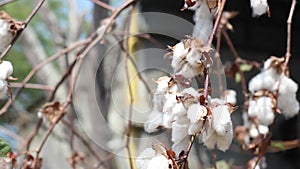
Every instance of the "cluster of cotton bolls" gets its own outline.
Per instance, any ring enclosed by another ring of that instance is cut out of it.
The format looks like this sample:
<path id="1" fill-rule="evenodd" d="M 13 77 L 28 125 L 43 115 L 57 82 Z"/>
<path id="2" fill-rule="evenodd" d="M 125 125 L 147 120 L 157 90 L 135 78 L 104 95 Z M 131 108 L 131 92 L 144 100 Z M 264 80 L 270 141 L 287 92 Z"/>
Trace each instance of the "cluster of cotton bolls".
<path id="1" fill-rule="evenodd" d="M 12 75 L 13 71 L 13 67 L 11 63 L 12 62 L 6 61 L 2 61 L 0 64 L 0 98 L 2 98 L 7 94 L 8 88 L 8 81 L 7 83 L 8 78 Z"/>
<path id="2" fill-rule="evenodd" d="M 161 128 L 165 128 L 172 129 L 172 139 L 173 145 L 172 149 L 177 153 L 178 153 L 186 149 L 189 141 L 189 135 L 200 134 L 200 138 L 208 148 L 213 149 L 216 145 L 220 150 L 224 151 L 228 149 L 231 143 L 233 137 L 232 124 L 230 116 L 230 106 L 225 101 L 218 99 L 208 99 L 208 106 L 203 101 L 204 97 L 203 93 L 200 93 L 192 87 L 184 88 L 179 92 L 180 85 L 176 81 L 176 80 L 170 77 L 162 77 L 157 80 L 157 88 L 154 94 L 153 101 L 153 107 L 151 112 L 145 125 L 145 132 L 151 133 L 156 131 Z M 210 125 L 205 125 L 206 124 L 212 124 Z"/>
<path id="3" fill-rule="evenodd" d="M 296 93 L 298 89 L 298 85 L 291 79 L 285 75 L 282 69 L 283 62 L 284 62 L 283 58 L 271 57 L 264 63 L 264 67 L 261 73 L 252 78 L 249 83 L 249 90 L 253 96 L 254 95 L 262 95 L 258 97 L 256 96 L 250 98 L 248 111 L 249 117 L 257 117 L 260 124 L 267 125 L 272 124 L 275 117 L 274 113 L 277 107 L 287 118 L 293 117 L 299 113 L 299 103 L 296 98 Z M 273 96 L 277 91 L 278 93 L 277 99 Z M 265 93 L 270 93 L 268 94 L 263 94 Z M 259 93 L 264 93 L 260 94 Z"/>
<path id="4" fill-rule="evenodd" d="M 212 49 L 209 47 L 204 45 L 204 42 L 200 39 L 199 38 L 187 37 L 187 38 L 172 47 L 169 47 L 172 51 L 168 54 L 171 55 L 172 59 L 171 65 L 174 70 L 175 74 L 184 76 L 186 78 L 191 78 L 198 75 L 202 73 L 205 67 L 209 66 L 212 62 L 210 57 L 208 56 Z"/>

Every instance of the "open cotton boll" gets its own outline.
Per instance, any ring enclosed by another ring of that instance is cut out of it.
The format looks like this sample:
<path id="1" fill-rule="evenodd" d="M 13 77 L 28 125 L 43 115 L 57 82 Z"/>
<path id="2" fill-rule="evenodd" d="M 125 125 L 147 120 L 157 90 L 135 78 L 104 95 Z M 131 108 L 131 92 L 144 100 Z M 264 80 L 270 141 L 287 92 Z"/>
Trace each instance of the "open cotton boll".
<path id="1" fill-rule="evenodd" d="M 278 98 L 278 105 L 277 105 L 279 109 L 281 109 L 282 112 L 285 117 L 289 118 L 293 117 L 299 113 L 299 108 L 300 110 L 299 103 L 296 97 L 296 93 L 292 93 L 288 95 L 279 95 Z"/>
<path id="2" fill-rule="evenodd" d="M 253 12 L 253 16 L 259 16 L 267 12 L 268 6 L 267 0 L 250 0 L 251 5 Z"/>
<path id="3" fill-rule="evenodd" d="M 203 126 L 203 121 L 200 121 L 195 123 L 191 123 L 189 124 L 188 133 L 189 135 L 193 135 L 198 133 L 202 130 Z"/>
<path id="4" fill-rule="evenodd" d="M 165 96 L 166 100 L 163 107 L 163 112 L 173 113 L 172 112 L 173 107 L 177 104 L 176 93 L 172 94 L 166 94 Z"/>
<path id="5" fill-rule="evenodd" d="M 230 146 L 232 142 L 233 136 L 233 130 L 231 130 L 223 136 L 217 134 L 217 132 L 211 128 L 210 127 L 207 131 L 203 132 L 202 136 L 202 140 L 205 146 L 209 148 L 210 149 L 214 149 L 214 148 L 216 145 L 218 149 L 225 152 Z"/>
<path id="6" fill-rule="evenodd" d="M 233 138 L 233 131 L 231 126 L 231 130 L 227 130 L 229 131 L 223 136 L 218 135 L 217 144 L 218 149 L 224 152 L 228 149 L 229 149 L 230 146 L 232 142 Z"/>
<path id="7" fill-rule="evenodd" d="M 200 120 L 204 120 L 204 118 L 207 114 L 207 109 L 203 106 L 198 103 L 190 105 L 187 111 L 187 116 L 191 123 L 196 123 L 200 121 Z"/>
<path id="8" fill-rule="evenodd" d="M 252 125 L 249 131 L 249 133 L 251 137 L 251 138 L 255 138 L 259 136 L 261 134 L 265 136 L 269 133 L 269 129 L 268 126 L 262 125 L 258 125 L 258 127 L 257 127 L 253 125 Z"/>
<path id="9" fill-rule="evenodd" d="M 9 25 L 8 21 L 4 20 L 5 19 L 0 19 L 0 50 L 1 52 L 9 45 L 13 38 L 12 32 L 11 34 L 9 31 Z"/>
<path id="10" fill-rule="evenodd" d="M 175 72 L 179 71 L 185 63 L 184 57 L 185 58 L 189 50 L 189 48 L 185 48 L 184 43 L 182 42 L 180 42 L 177 44 L 173 47 L 172 46 L 173 51 L 172 62 L 171 60 L 171 65 Z"/>
<path id="11" fill-rule="evenodd" d="M 258 128 L 260 134 L 267 135 L 269 132 L 269 127 L 264 125 L 259 125 Z"/>
<path id="12" fill-rule="evenodd" d="M 169 169 L 169 162 L 167 158 L 163 155 L 160 154 L 152 158 L 148 164 L 147 168 L 145 169 Z"/>
<path id="13" fill-rule="evenodd" d="M 272 100 L 270 97 L 262 96 L 264 97 L 261 97 L 257 100 L 250 100 L 249 102 L 248 115 L 251 117 L 257 117 L 259 121 L 259 123 L 265 125 L 269 125 L 273 123 L 275 117 L 273 109 Z"/>
<path id="14" fill-rule="evenodd" d="M 205 131 L 201 134 L 201 138 L 203 142 L 203 143 L 206 147 L 210 149 L 214 149 L 215 145 L 216 145 L 217 141 L 218 138 L 216 133 L 215 132 L 212 127 L 210 127 L 205 130 L 207 131 Z"/>
<path id="15" fill-rule="evenodd" d="M 257 91 L 264 89 L 272 91 L 277 80 L 279 76 L 274 70 L 270 70 L 274 68 L 270 68 L 270 69 L 264 71 L 253 77 L 249 82 L 249 90 L 251 93 L 255 93 Z"/>
<path id="16" fill-rule="evenodd" d="M 153 109 L 160 111 L 163 111 L 163 107 L 166 100 L 165 95 L 165 93 L 160 91 L 156 91 L 153 96 L 153 100 L 152 101 L 153 105 Z"/>
<path id="17" fill-rule="evenodd" d="M 178 116 L 181 116 L 186 114 L 187 112 L 187 111 L 182 103 L 176 103 L 172 110 L 172 112 Z"/>
<path id="18" fill-rule="evenodd" d="M 147 168 L 149 164 L 149 163 L 153 157 L 154 157 L 156 153 L 154 152 L 156 151 L 151 148 L 147 148 L 136 158 L 136 162 L 137 168 L 142 169 L 147 169 Z"/>
<path id="19" fill-rule="evenodd" d="M 231 104 L 234 105 L 235 105 L 237 101 L 236 96 L 237 94 L 235 90 L 231 90 L 229 89 L 225 91 L 224 94 L 225 96 L 223 98 L 226 102 Z"/>
<path id="20" fill-rule="evenodd" d="M 0 64 L 0 80 L 5 80 L 10 76 L 12 75 L 13 71 L 13 67 L 11 63 L 12 62 L 6 61 L 2 61 Z"/>
<path id="21" fill-rule="evenodd" d="M 151 133 L 158 131 L 158 128 L 162 126 L 163 126 L 163 114 L 160 112 L 156 110 L 152 110 L 150 114 L 148 116 L 147 120 L 144 125 L 144 128 L 146 132 Z"/>
<path id="22" fill-rule="evenodd" d="M 182 94 L 189 94 L 195 97 L 199 97 L 200 95 L 200 93 L 198 91 L 191 87 L 187 88 L 186 88 L 181 91 Z"/>
<path id="23" fill-rule="evenodd" d="M 282 95 L 290 93 L 296 93 L 298 89 L 298 84 L 288 77 L 284 75 L 283 75 L 278 79 L 280 79 L 279 82 L 280 83 L 279 87 L 279 91 L 278 91 L 280 95 Z"/>
<path id="24" fill-rule="evenodd" d="M 224 105 L 220 105 L 212 109 L 212 117 L 213 115 L 212 125 L 214 129 L 217 133 L 219 135 L 223 136 L 227 134 L 227 133 L 231 133 L 233 129 L 232 128 L 232 123 L 229 110 L 228 111 L 228 106 Z"/>
<path id="25" fill-rule="evenodd" d="M 188 124 L 179 124 L 176 122 L 172 124 L 172 134 L 171 141 L 173 142 L 172 149 L 176 154 L 179 154 L 181 151 L 186 149 L 188 145 L 189 141 L 188 132 L 187 134 L 188 128 Z"/>
<path id="26" fill-rule="evenodd" d="M 7 83 L 8 82 L 0 80 L 0 99 L 4 97 L 7 93 L 8 88 Z"/>

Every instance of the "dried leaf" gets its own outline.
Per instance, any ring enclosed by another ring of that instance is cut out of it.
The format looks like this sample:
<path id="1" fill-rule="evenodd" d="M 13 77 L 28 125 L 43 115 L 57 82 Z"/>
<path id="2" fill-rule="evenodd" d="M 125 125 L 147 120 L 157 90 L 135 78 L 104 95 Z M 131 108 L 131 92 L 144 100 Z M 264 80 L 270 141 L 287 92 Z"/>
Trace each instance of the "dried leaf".
<path id="1" fill-rule="evenodd" d="M 49 102 L 44 105 L 41 111 L 43 114 L 44 115 L 47 117 L 50 122 L 51 123 L 55 123 L 58 119 L 59 118 L 63 116 L 66 112 L 66 110 L 61 106 L 60 102 L 56 101 L 54 102 Z"/>

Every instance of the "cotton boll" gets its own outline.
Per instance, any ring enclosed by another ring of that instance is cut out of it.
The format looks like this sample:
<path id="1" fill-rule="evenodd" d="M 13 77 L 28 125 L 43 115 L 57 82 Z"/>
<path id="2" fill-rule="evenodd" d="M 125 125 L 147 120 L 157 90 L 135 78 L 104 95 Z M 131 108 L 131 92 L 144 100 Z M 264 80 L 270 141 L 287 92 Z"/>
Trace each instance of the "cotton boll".
<path id="1" fill-rule="evenodd" d="M 211 104 L 222 105 L 224 105 L 226 102 L 224 100 L 217 98 L 212 98 L 210 101 Z"/>
<path id="2" fill-rule="evenodd" d="M 282 76 L 281 76 L 280 80 L 279 84 L 280 82 L 279 89 L 279 94 L 283 95 L 285 94 L 292 93 L 296 93 L 298 89 L 298 87 L 297 83 L 296 83 L 291 79 L 284 75 Z"/>
<path id="3" fill-rule="evenodd" d="M 144 127 L 145 131 L 149 133 L 152 133 L 157 131 L 159 127 L 163 126 L 163 120 L 162 116 L 163 116 L 161 112 L 159 112 L 156 110 L 152 110 L 148 117 L 146 123 L 145 121 Z"/>
<path id="4" fill-rule="evenodd" d="M 217 144 L 218 149 L 224 152 L 229 148 L 232 142 L 233 138 L 233 134 L 232 125 L 231 128 L 227 131 L 225 135 L 223 136 L 218 135 Z"/>
<path id="5" fill-rule="evenodd" d="M 253 93 L 255 93 L 257 91 L 264 89 L 272 91 L 277 80 L 279 76 L 273 69 L 274 68 L 270 68 L 270 69 L 264 71 L 252 78 L 249 82 L 249 91 Z"/>
<path id="6" fill-rule="evenodd" d="M 256 101 L 252 100 L 249 101 L 248 115 L 251 117 L 257 117 L 259 121 L 259 123 L 265 125 L 269 125 L 273 123 L 275 116 L 273 110 L 272 99 L 269 97 L 268 97 L 265 96 L 261 97 L 257 100 Z"/>
<path id="7" fill-rule="evenodd" d="M 203 121 L 200 121 L 195 123 L 191 123 L 189 124 L 188 133 L 189 135 L 193 135 L 198 133 L 202 130 L 203 126 Z"/>
<path id="8" fill-rule="evenodd" d="M 166 95 L 166 100 L 163 107 L 163 112 L 173 113 L 172 110 L 173 107 L 177 104 L 176 95 L 177 94 L 169 94 L 171 95 Z"/>
<path id="9" fill-rule="evenodd" d="M 176 103 L 172 110 L 173 113 L 179 116 L 185 115 L 187 112 L 187 111 L 182 103 Z"/>
<path id="10" fill-rule="evenodd" d="M 198 91 L 191 87 L 187 88 L 186 88 L 181 91 L 182 94 L 189 94 L 195 97 L 199 97 L 200 95 L 200 93 Z"/>
<path id="11" fill-rule="evenodd" d="M 201 138 L 204 145 L 210 149 L 214 149 L 215 145 L 216 145 L 217 141 L 218 138 L 216 133 L 215 132 L 212 127 L 209 127 L 201 134 Z"/>
<path id="12" fill-rule="evenodd" d="M 184 43 L 182 42 L 180 42 L 177 44 L 173 47 L 172 46 L 173 52 L 173 53 L 171 65 L 175 72 L 179 71 L 183 66 L 185 63 L 184 59 L 188 52 L 189 48 L 185 48 Z"/>
<path id="13" fill-rule="evenodd" d="M 175 117 L 175 123 L 182 125 L 186 125 L 190 123 L 190 122 L 186 115 L 179 115 Z"/>
<path id="14" fill-rule="evenodd" d="M 154 157 L 156 153 L 155 152 L 152 148 L 146 148 L 136 159 L 136 164 L 138 169 L 147 169 L 147 168 L 149 164 L 149 163 L 153 157 Z"/>
<path id="15" fill-rule="evenodd" d="M 258 132 L 257 128 L 253 127 L 249 130 L 250 137 L 255 138 L 259 136 L 259 132 Z"/>
<path id="16" fill-rule="evenodd" d="M 212 125 L 214 129 L 217 133 L 219 135 L 223 136 L 232 131 L 232 124 L 230 114 L 226 105 L 221 105 L 212 109 L 213 120 L 212 121 Z"/>
<path id="17" fill-rule="evenodd" d="M 162 124 L 164 128 L 166 128 L 170 129 L 172 126 L 172 124 L 175 120 L 176 114 L 170 113 L 165 112 L 164 114 L 163 112 L 163 122 Z"/>
<path id="18" fill-rule="evenodd" d="M 150 162 L 149 161 L 147 169 L 169 169 L 169 164 L 168 159 L 164 156 L 159 154 L 159 155 L 156 156 L 152 158 Z"/>
<path id="19" fill-rule="evenodd" d="M 9 45 L 13 38 L 13 37 L 12 33 L 9 32 L 9 25 L 8 21 L 1 19 L 0 20 L 0 50 L 1 52 Z"/>
<path id="20" fill-rule="evenodd" d="M 4 97 L 7 93 L 8 87 L 7 82 L 5 81 L 0 80 L 0 99 Z"/>
<path id="21" fill-rule="evenodd" d="M 0 63 L 0 80 L 5 80 L 10 76 L 12 75 L 13 71 L 13 67 L 11 63 L 12 62 L 6 61 L 2 61 L 2 63 Z"/>
<path id="22" fill-rule="evenodd" d="M 235 105 L 237 101 L 236 96 L 236 91 L 234 90 L 226 90 L 224 93 L 225 96 L 223 98 L 226 102 L 231 104 L 234 105 Z"/>
<path id="23" fill-rule="evenodd" d="M 187 134 L 188 129 L 188 125 L 186 124 L 179 124 L 176 122 L 172 124 L 172 136 L 171 141 L 173 142 L 172 149 L 174 151 L 178 154 L 183 150 L 185 150 L 188 145 L 189 141 L 188 132 Z"/>
<path id="24" fill-rule="evenodd" d="M 203 120 L 204 116 L 208 115 L 207 114 L 207 109 L 203 106 L 198 103 L 190 105 L 190 107 L 189 107 L 187 112 L 187 116 L 191 123 L 196 123 L 201 120 Z"/>
<path id="25" fill-rule="evenodd" d="M 265 135 L 265 136 L 269 133 L 269 129 L 268 126 L 263 125 L 259 125 L 258 127 L 259 133 Z"/>
<path id="26" fill-rule="evenodd" d="M 296 97 L 296 93 L 292 93 L 288 95 L 279 95 L 278 98 L 278 105 L 277 105 L 280 110 L 281 108 L 282 113 L 288 118 L 289 118 L 293 117 L 299 113 L 299 102 L 298 102 Z"/>
<path id="27" fill-rule="evenodd" d="M 268 6 L 267 0 L 250 0 L 251 5 L 253 12 L 253 16 L 259 16 L 267 12 Z"/>
<path id="28" fill-rule="evenodd" d="M 158 110 L 156 111 L 161 111 L 162 113 L 164 105 L 164 104 L 166 100 L 165 95 L 165 93 L 160 91 L 156 91 L 153 96 L 153 100 L 152 101 L 153 105 L 153 109 Z"/>

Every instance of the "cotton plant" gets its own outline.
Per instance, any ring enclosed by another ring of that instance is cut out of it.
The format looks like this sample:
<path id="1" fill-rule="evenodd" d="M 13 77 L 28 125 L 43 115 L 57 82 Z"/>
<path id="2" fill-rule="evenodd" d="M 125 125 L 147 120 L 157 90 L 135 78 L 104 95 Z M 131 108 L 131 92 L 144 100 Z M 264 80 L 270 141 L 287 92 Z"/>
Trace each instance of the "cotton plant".
<path id="1" fill-rule="evenodd" d="M 270 93 L 269 96 L 265 96 L 265 94 L 262 94 L 261 98 L 259 98 L 254 101 L 250 100 L 249 107 L 249 116 L 257 116 L 260 121 L 265 121 L 261 124 L 269 125 L 272 123 L 274 118 L 271 112 L 275 113 L 276 105 L 279 110 L 285 117 L 289 118 L 293 117 L 299 113 L 299 103 L 296 98 L 296 93 L 298 89 L 297 83 L 287 76 L 283 70 L 283 66 L 284 62 L 283 58 L 271 57 L 264 63 L 264 66 L 262 72 L 252 78 L 249 83 L 249 90 L 253 96 L 258 93 L 262 93 L 262 91 L 266 91 Z M 272 100 L 272 93 L 275 95 L 277 91 L 277 98 Z M 260 115 L 264 113 L 266 115 Z M 258 113 L 262 111 L 265 112 Z"/>
<path id="2" fill-rule="evenodd" d="M 157 86 L 154 92 L 152 109 L 144 126 L 146 132 L 153 133 L 158 131 L 163 128 L 172 130 L 171 139 L 173 143 L 172 148 L 172 152 L 174 152 L 174 158 L 180 161 L 181 157 L 186 151 L 190 142 L 190 137 L 197 137 L 208 149 L 212 149 L 216 148 L 224 152 L 229 148 L 233 138 L 233 128 L 230 115 L 233 110 L 233 106 L 236 101 L 236 94 L 232 90 L 228 96 L 230 103 L 224 98 L 212 98 L 206 89 L 198 89 L 191 86 L 189 82 L 197 76 L 205 75 L 204 71 L 210 68 L 212 61 L 210 56 L 212 52 L 212 48 L 206 44 L 212 29 L 213 23 L 213 17 L 216 12 L 216 7 L 212 7 L 207 0 L 185 0 L 185 4 L 184 8 L 195 11 L 194 19 L 196 24 L 194 29 L 193 36 L 187 36 L 174 46 L 169 46 L 170 52 L 166 55 L 171 57 L 171 65 L 174 71 L 174 75 L 161 77 L 156 80 Z M 137 159 L 138 166 L 143 163 L 140 168 L 150 167 L 152 162 L 164 164 L 156 167 L 166 167 L 168 157 L 156 153 L 155 157 L 142 160 Z M 140 155 L 143 156 L 144 152 Z M 145 151 L 150 152 L 146 149 Z"/>
<path id="3" fill-rule="evenodd" d="M 145 124 L 145 131 L 149 133 L 155 132 L 162 128 L 172 129 L 172 136 L 171 140 L 173 143 L 172 150 L 177 154 L 186 149 L 191 135 L 200 135 L 200 138 L 209 149 L 213 149 L 215 146 L 222 151 L 226 151 L 231 143 L 233 136 L 232 121 L 231 123 L 230 112 L 232 106 L 225 101 L 217 98 L 212 99 L 209 95 L 205 98 L 203 91 L 199 91 L 193 87 L 182 85 L 181 81 L 176 79 L 176 76 L 182 76 L 187 80 L 203 73 L 204 69 L 208 68 L 212 63 L 209 54 L 210 48 L 205 46 L 202 40 L 197 38 L 188 37 L 173 47 L 171 52 L 172 58 L 171 64 L 174 70 L 175 74 L 174 78 L 164 76 L 155 81 L 158 84 L 153 96 L 153 104 L 152 109 Z"/>

